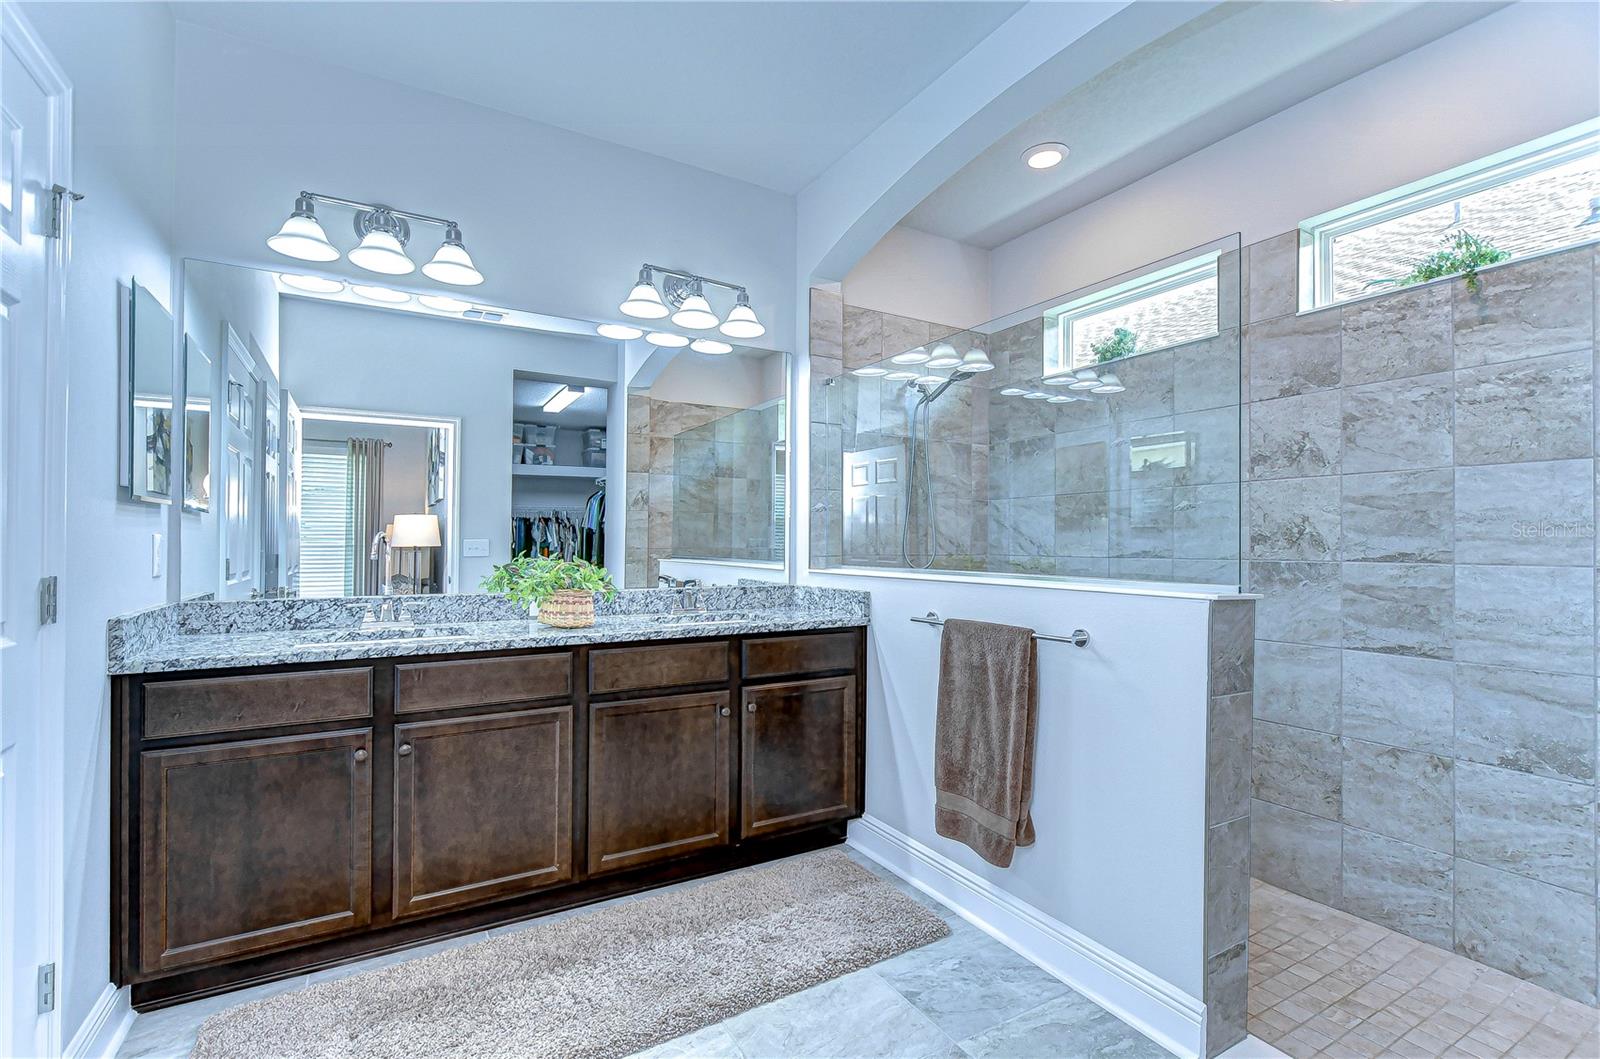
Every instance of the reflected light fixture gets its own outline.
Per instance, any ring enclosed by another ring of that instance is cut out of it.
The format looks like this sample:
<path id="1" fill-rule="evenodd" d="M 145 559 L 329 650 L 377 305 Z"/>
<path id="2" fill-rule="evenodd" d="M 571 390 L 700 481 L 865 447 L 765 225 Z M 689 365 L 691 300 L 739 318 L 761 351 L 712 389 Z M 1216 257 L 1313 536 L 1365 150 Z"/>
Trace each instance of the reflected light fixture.
<path id="1" fill-rule="evenodd" d="M 1063 162 L 1070 152 L 1067 145 L 1057 142 L 1046 142 L 1029 147 L 1022 156 L 1029 169 L 1042 170 L 1052 168 Z"/>
<path id="2" fill-rule="evenodd" d="M 632 340 L 640 337 L 645 333 L 642 329 L 628 325 L 612 323 L 602 323 L 596 327 L 597 334 L 610 339 L 621 340 Z"/>
<path id="3" fill-rule="evenodd" d="M 1114 374 L 1109 373 L 1100 377 L 1098 384 L 1093 387 L 1091 392 L 1099 394 L 1112 394 L 1124 392 L 1126 388 Z"/>
<path id="4" fill-rule="evenodd" d="M 1071 380 L 1067 385 L 1070 390 L 1091 390 L 1100 384 L 1099 376 L 1091 369 L 1081 369 L 1073 374 Z"/>
<path id="5" fill-rule="evenodd" d="M 924 347 L 918 347 L 914 349 L 895 354 L 890 359 L 890 363 L 906 365 L 920 365 L 929 362 L 932 356 Z"/>
<path id="6" fill-rule="evenodd" d="M 925 386 L 939 386 L 948 380 L 943 376 L 929 374 L 920 376 L 915 381 L 917 384 Z"/>
<path id="7" fill-rule="evenodd" d="M 1025 396 L 1029 391 L 1021 388 L 1013 387 L 1008 387 L 1001 390 L 1000 393 L 1003 396 Z"/>
<path id="8" fill-rule="evenodd" d="M 946 369 L 955 367 L 961 364 L 961 356 L 949 342 L 940 342 L 934 345 L 929 358 L 926 362 L 927 367 L 937 369 Z"/>
<path id="9" fill-rule="evenodd" d="M 646 337 L 647 341 L 653 345 L 664 348 L 680 348 L 689 344 L 690 339 L 684 336 L 665 332 L 650 332 Z"/>
<path id="10" fill-rule="evenodd" d="M 1080 400 L 1080 398 L 1066 394 L 1056 394 L 1047 397 L 1047 403 L 1060 404 L 1074 402 Z"/>
<path id="11" fill-rule="evenodd" d="M 718 340 L 707 338 L 699 338 L 690 343 L 690 348 L 697 352 L 710 355 L 724 355 L 732 353 L 733 345 Z"/>
<path id="12" fill-rule="evenodd" d="M 648 266 L 641 269 L 636 283 L 625 300 L 619 305 L 619 310 L 626 315 L 640 319 L 663 319 L 669 314 L 669 310 L 663 302 L 651 279 L 651 271 Z"/>
<path id="13" fill-rule="evenodd" d="M 1028 400 L 1048 400 L 1051 395 L 1043 392 L 1034 391 L 1024 394 L 1024 398 Z"/>
<path id="14" fill-rule="evenodd" d="M 865 366 L 853 370 L 852 374 L 862 377 L 875 377 L 886 376 L 889 370 L 879 366 Z"/>
<path id="15" fill-rule="evenodd" d="M 471 307 L 472 303 L 446 295 L 432 294 L 417 295 L 418 302 L 426 307 L 444 312 L 463 312 Z"/>
<path id="16" fill-rule="evenodd" d="M 1071 374 L 1061 374 L 1043 378 L 1040 380 L 1043 385 L 1052 386 L 1059 386 L 1068 385 L 1073 382 L 1074 378 Z"/>
<path id="17" fill-rule="evenodd" d="M 966 353 L 962 358 L 960 364 L 960 370 L 965 373 L 978 373 L 994 370 L 994 365 L 983 350 L 975 348 Z"/>
<path id="18" fill-rule="evenodd" d="M 375 302 L 387 304 L 401 304 L 411 300 L 411 295 L 406 292 L 380 286 L 355 284 L 350 287 L 351 291 L 360 297 Z"/>
<path id="19" fill-rule="evenodd" d="M 895 370 L 888 373 L 884 378 L 890 381 L 906 381 L 915 380 L 921 378 L 921 373 L 909 370 Z"/>
<path id="20" fill-rule="evenodd" d="M 317 294 L 332 294 L 343 290 L 346 286 L 342 281 L 320 276 L 293 274 L 280 274 L 279 279 L 287 286 L 295 290 Z"/>
<path id="21" fill-rule="evenodd" d="M 541 404 L 541 411 L 553 414 L 563 411 L 584 395 L 586 391 L 584 387 L 563 385 Z"/>
<path id="22" fill-rule="evenodd" d="M 293 211 L 277 232 L 267 240 L 268 247 L 279 253 L 302 260 L 324 262 L 337 260 L 340 256 L 338 249 L 331 244 L 315 215 L 315 204 L 312 196 L 302 192 L 296 199 Z"/>

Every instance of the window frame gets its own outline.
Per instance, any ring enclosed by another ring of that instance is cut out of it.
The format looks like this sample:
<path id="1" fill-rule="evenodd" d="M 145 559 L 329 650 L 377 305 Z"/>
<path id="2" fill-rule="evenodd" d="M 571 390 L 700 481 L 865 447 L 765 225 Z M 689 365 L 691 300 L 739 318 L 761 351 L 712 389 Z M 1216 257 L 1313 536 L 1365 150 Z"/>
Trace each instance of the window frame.
<path id="1" fill-rule="evenodd" d="M 1340 237 L 1512 182 L 1600 152 L 1600 117 L 1412 182 L 1307 219 L 1299 225 L 1300 255 L 1299 311 L 1308 312 L 1350 302 L 1382 293 L 1392 293 L 1393 288 L 1335 299 L 1333 295 L 1333 245 Z M 1589 243 L 1592 239 L 1578 239 L 1569 245 L 1511 258 L 1516 261 Z"/>
<path id="2" fill-rule="evenodd" d="M 1045 365 L 1043 377 L 1050 378 L 1069 373 L 1093 364 L 1073 365 L 1072 360 L 1073 324 L 1087 317 L 1099 315 L 1192 284 L 1209 276 L 1217 286 L 1219 301 L 1221 288 L 1220 262 L 1222 250 L 1210 251 L 1144 272 L 1128 280 L 1042 311 L 1043 327 L 1048 339 L 1045 347 L 1051 352 L 1054 363 Z M 1209 331 L 1159 346 L 1138 350 L 1129 356 L 1135 357 L 1214 337 L 1220 334 L 1218 314 L 1213 310 Z"/>

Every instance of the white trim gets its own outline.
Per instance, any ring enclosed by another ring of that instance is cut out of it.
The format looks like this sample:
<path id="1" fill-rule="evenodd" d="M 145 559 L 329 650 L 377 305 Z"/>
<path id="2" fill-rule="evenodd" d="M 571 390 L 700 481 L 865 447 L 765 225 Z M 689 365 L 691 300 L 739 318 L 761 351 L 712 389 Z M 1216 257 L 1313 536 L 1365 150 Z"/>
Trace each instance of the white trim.
<path id="1" fill-rule="evenodd" d="M 1054 333 L 1046 345 L 1054 362 L 1044 364 L 1043 376 L 1048 379 L 1096 365 L 1094 360 L 1073 363 L 1073 331 L 1079 321 L 1131 305 L 1209 279 L 1220 288 L 1220 250 L 1213 249 L 1194 257 L 1149 269 L 1133 277 L 1083 296 L 1070 299 L 1043 311 L 1044 328 Z M 1216 307 L 1212 304 L 1212 329 L 1129 354 L 1139 356 L 1214 337 L 1219 334 Z"/>
<path id="2" fill-rule="evenodd" d="M 131 1007 L 128 990 L 107 983 L 92 1009 L 63 1052 L 63 1059 L 112 1059 L 117 1053 L 133 1025 L 135 1014 Z"/>
<path id="3" fill-rule="evenodd" d="M 1193 1059 L 1204 1051 L 1204 1004 L 1168 982 L 997 887 L 915 839 L 868 815 L 850 823 L 848 844 L 941 902 L 1178 1056 Z"/>

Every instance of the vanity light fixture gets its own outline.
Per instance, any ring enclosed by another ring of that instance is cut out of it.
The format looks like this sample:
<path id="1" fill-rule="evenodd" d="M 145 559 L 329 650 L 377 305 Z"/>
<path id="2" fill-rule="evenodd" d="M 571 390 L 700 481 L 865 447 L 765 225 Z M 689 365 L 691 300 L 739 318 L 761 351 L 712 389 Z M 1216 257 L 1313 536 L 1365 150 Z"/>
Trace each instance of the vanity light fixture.
<path id="1" fill-rule="evenodd" d="M 903 365 L 922 365 L 930 361 L 932 355 L 922 346 L 917 348 L 893 355 L 890 359 L 891 363 Z"/>
<path id="2" fill-rule="evenodd" d="M 732 344 L 709 338 L 699 338 L 690 343 L 690 348 L 697 352 L 710 355 L 726 355 L 732 353 L 733 349 Z"/>
<path id="3" fill-rule="evenodd" d="M 639 338 L 644 334 L 644 330 L 629 325 L 610 323 L 603 323 L 597 326 L 596 331 L 600 336 L 612 339 L 625 341 Z"/>
<path id="4" fill-rule="evenodd" d="M 1123 392 L 1127 389 L 1114 374 L 1108 373 L 1100 377 L 1098 384 L 1093 387 L 1091 392 L 1098 394 L 1114 394 Z"/>
<path id="5" fill-rule="evenodd" d="M 870 365 L 851 370 L 853 374 L 860 377 L 879 377 L 888 375 L 888 369 L 878 366 L 870 366 Z"/>
<path id="6" fill-rule="evenodd" d="M 355 284 L 350 287 L 351 291 L 358 296 L 371 301 L 386 304 L 403 304 L 411 299 L 411 295 L 406 292 L 379 286 Z"/>
<path id="7" fill-rule="evenodd" d="M 463 312 L 471 307 L 472 303 L 446 295 L 432 294 L 417 295 L 418 302 L 424 306 L 442 312 Z"/>
<path id="8" fill-rule="evenodd" d="M 937 369 L 946 369 L 959 366 L 962 361 L 961 355 L 957 353 L 953 346 L 947 342 L 940 342 L 934 345 L 929 358 L 926 362 L 927 367 Z"/>
<path id="9" fill-rule="evenodd" d="M 345 287 L 344 282 L 320 276 L 297 274 L 280 274 L 279 278 L 286 286 L 303 292 L 317 294 L 331 294 L 341 292 Z"/>
<path id="10" fill-rule="evenodd" d="M 735 292 L 735 304 L 720 325 L 721 333 L 730 338 L 745 340 L 761 337 L 766 331 L 749 304 L 748 291 L 742 286 L 683 271 L 646 263 L 641 266 L 636 283 L 618 309 L 625 314 L 640 319 L 662 319 L 670 314 L 674 325 L 693 330 L 707 330 L 719 327 L 719 320 L 704 292 L 706 284 Z M 662 278 L 660 290 L 656 287 L 655 278 L 658 272 Z"/>
<path id="11" fill-rule="evenodd" d="M 346 255 L 353 265 L 385 275 L 407 275 L 417 268 L 404 249 L 411 238 L 411 221 L 443 227 L 442 245 L 421 271 L 432 280 L 453 285 L 476 285 L 484 281 L 464 246 L 459 225 L 452 220 L 401 210 L 384 205 L 302 191 L 296 197 L 294 210 L 279 231 L 267 240 L 267 245 L 277 252 L 306 261 L 336 261 L 341 253 L 328 239 L 314 213 L 317 203 L 354 210 L 354 229 L 360 243 Z"/>
<path id="12" fill-rule="evenodd" d="M 648 342 L 656 346 L 664 348 L 680 348 L 688 345 L 690 341 L 687 337 L 666 332 L 651 332 L 645 336 Z"/>
<path id="13" fill-rule="evenodd" d="M 547 413 L 554 414 L 563 411 L 585 394 L 585 388 L 566 385 L 561 385 L 541 406 L 541 410 Z"/>
<path id="14" fill-rule="evenodd" d="M 1030 169 L 1041 170 L 1052 168 L 1060 164 L 1070 154 L 1070 149 L 1067 145 L 1057 142 L 1046 142 L 1029 147 L 1023 154 L 1024 162 Z"/>
<path id="15" fill-rule="evenodd" d="M 994 365 L 983 350 L 975 348 L 966 353 L 962 358 L 960 364 L 960 370 L 965 373 L 978 373 L 994 370 Z"/>

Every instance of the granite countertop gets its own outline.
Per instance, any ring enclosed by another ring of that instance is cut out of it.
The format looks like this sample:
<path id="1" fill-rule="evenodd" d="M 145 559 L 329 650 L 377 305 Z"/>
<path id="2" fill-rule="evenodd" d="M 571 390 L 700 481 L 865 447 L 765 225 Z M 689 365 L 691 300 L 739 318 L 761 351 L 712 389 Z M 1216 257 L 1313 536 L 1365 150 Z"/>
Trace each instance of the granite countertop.
<path id="1" fill-rule="evenodd" d="M 363 618 L 374 598 L 257 600 L 234 602 L 202 601 L 167 605 L 113 619 L 108 624 L 108 672 L 115 675 L 289 664 L 634 641 L 722 637 L 760 633 L 867 626 L 870 596 L 864 592 L 793 585 L 709 586 L 701 591 L 705 614 L 675 615 L 679 594 L 669 590 L 633 590 L 597 604 L 596 625 L 578 630 L 544 626 L 501 598 L 481 595 L 399 597 L 403 620 L 378 624 Z"/>

